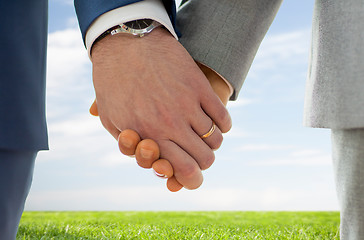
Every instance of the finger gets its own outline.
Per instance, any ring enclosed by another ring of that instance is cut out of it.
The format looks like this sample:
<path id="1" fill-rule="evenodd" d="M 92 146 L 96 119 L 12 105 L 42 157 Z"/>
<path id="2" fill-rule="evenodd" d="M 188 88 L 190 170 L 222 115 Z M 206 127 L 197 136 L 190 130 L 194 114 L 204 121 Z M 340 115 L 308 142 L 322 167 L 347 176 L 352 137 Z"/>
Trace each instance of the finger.
<path id="1" fill-rule="evenodd" d="M 173 175 L 173 170 L 172 166 L 168 160 L 164 159 L 158 159 L 160 160 L 156 160 L 152 165 L 153 170 L 154 170 L 157 175 L 157 176 L 165 178 L 171 178 Z"/>
<path id="2" fill-rule="evenodd" d="M 172 192 L 176 192 L 182 189 L 183 187 L 184 186 L 180 184 L 174 176 L 169 178 L 168 179 L 166 184 L 168 189 Z"/>
<path id="3" fill-rule="evenodd" d="M 223 136 L 221 130 L 215 125 L 214 129 L 212 134 L 206 137 L 202 138 L 201 139 L 209 145 L 209 146 L 212 150 L 216 150 L 219 149 L 223 141 Z M 211 129 L 210 127 L 209 132 Z"/>
<path id="4" fill-rule="evenodd" d="M 213 91 L 211 87 L 206 88 L 207 93 L 202 96 L 201 102 L 201 106 L 202 108 L 205 112 L 215 123 L 223 133 L 227 132 L 231 129 L 232 123 L 231 117 L 223 103 L 221 101 Z"/>
<path id="5" fill-rule="evenodd" d="M 225 106 L 226 106 L 227 103 L 231 95 L 230 89 L 228 85 L 223 78 L 223 77 L 218 74 L 210 68 L 201 63 L 197 61 L 196 62 L 196 63 L 204 74 L 208 80 L 213 90 Z"/>
<path id="6" fill-rule="evenodd" d="M 223 137 L 221 131 L 216 125 L 209 117 L 205 115 L 205 117 L 195 118 L 194 118 L 192 124 L 191 122 L 192 127 L 196 133 L 210 148 L 214 150 L 218 149 L 221 145 L 223 140 Z"/>
<path id="7" fill-rule="evenodd" d="M 135 153 L 137 146 L 141 140 L 139 135 L 138 134 L 138 133 L 133 130 L 129 129 L 128 129 L 121 131 L 121 132 L 118 137 L 118 143 L 120 151 L 125 155 L 130 155 L 128 156 L 135 155 Z"/>
<path id="8" fill-rule="evenodd" d="M 183 188 L 183 184 L 182 186 L 173 175 L 173 169 L 171 165 L 168 160 L 163 159 L 159 159 L 153 163 L 153 167 L 154 171 L 162 177 L 164 178 L 168 178 L 166 184 L 168 189 L 172 192 L 176 192 L 182 189 Z"/>
<path id="9" fill-rule="evenodd" d="M 157 143 L 151 139 L 143 139 L 137 146 L 135 153 L 135 155 L 138 165 L 144 168 L 151 168 L 154 161 L 158 160 L 159 159 L 160 153 L 159 147 Z"/>
<path id="10" fill-rule="evenodd" d="M 173 167 L 174 175 L 179 183 L 181 183 L 185 188 L 190 189 L 195 189 L 199 187 L 203 182 L 203 178 L 201 170 L 199 166 L 196 161 L 179 146 L 175 143 L 169 140 L 159 140 L 158 143 L 160 147 L 161 153 L 161 158 L 168 159 L 172 166 Z"/>
<path id="11" fill-rule="evenodd" d="M 97 99 L 95 99 L 91 106 L 89 110 L 90 114 L 94 116 L 99 116 L 98 113 L 97 105 L 96 100 Z"/>
<path id="12" fill-rule="evenodd" d="M 213 163 L 215 159 L 215 156 L 213 150 L 195 133 L 191 127 L 188 132 L 186 130 L 184 136 L 179 138 L 179 139 L 174 140 L 174 142 L 194 159 L 198 164 L 201 170 L 205 170 L 209 168 Z M 166 159 L 170 160 L 172 159 L 167 158 Z"/>

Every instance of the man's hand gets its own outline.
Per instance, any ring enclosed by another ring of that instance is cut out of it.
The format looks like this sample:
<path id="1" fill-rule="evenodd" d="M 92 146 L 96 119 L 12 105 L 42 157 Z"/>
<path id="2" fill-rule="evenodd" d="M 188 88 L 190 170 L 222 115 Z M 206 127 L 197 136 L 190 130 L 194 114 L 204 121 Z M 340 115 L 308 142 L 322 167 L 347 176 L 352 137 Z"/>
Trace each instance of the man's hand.
<path id="1" fill-rule="evenodd" d="M 135 155 L 138 162 L 153 162 L 152 167 L 157 176 L 164 178 L 167 178 L 167 187 L 170 191 L 175 192 L 180 190 L 183 186 L 177 180 L 173 175 L 173 168 L 168 160 L 164 159 L 159 159 L 160 155 L 159 145 L 150 139 L 141 140 L 140 136 L 135 131 L 128 129 L 121 131 L 118 137 L 118 143 L 120 151 L 125 155 Z M 200 68 L 207 78 L 216 95 L 220 98 L 224 105 L 226 105 L 230 96 L 230 89 L 222 78 L 215 72 L 209 68 L 197 62 L 197 64 Z M 95 100 L 90 108 L 90 113 L 95 116 L 98 116 L 97 106 Z M 148 158 L 144 158 L 141 154 L 142 148 L 153 152 L 152 156 Z"/>
<path id="2" fill-rule="evenodd" d="M 218 148 L 222 141 L 221 132 L 227 132 L 231 127 L 231 119 L 226 109 L 214 92 L 206 78 L 185 49 L 164 29 L 158 28 L 143 38 L 139 38 L 123 34 L 108 36 L 96 43 L 92 50 L 93 76 L 97 102 L 98 113 L 104 126 L 117 140 L 122 129 L 132 129 L 139 133 L 142 139 L 153 139 L 160 147 L 161 157 L 169 160 L 173 167 L 175 177 L 185 188 L 194 189 L 200 186 L 203 180 L 201 170 L 206 169 L 213 163 L 214 159 L 213 149 Z M 199 137 L 207 132 L 211 127 L 213 120 L 218 127 L 214 134 L 204 140 Z M 153 162 L 138 162 L 143 167 L 151 167 Z M 154 152 L 148 151 L 141 151 L 142 156 L 149 157 Z"/>

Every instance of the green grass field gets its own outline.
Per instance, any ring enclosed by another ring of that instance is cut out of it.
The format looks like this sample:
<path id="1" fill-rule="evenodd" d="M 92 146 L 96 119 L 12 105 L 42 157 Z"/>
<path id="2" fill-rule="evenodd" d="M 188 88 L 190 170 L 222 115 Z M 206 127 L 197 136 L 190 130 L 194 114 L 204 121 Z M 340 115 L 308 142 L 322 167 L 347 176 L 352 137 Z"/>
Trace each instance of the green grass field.
<path id="1" fill-rule="evenodd" d="M 25 212 L 19 227 L 17 239 L 99 239 L 161 239 L 165 240 L 174 239 L 277 239 L 331 239 L 339 239 L 339 212 L 333 212 Z"/>

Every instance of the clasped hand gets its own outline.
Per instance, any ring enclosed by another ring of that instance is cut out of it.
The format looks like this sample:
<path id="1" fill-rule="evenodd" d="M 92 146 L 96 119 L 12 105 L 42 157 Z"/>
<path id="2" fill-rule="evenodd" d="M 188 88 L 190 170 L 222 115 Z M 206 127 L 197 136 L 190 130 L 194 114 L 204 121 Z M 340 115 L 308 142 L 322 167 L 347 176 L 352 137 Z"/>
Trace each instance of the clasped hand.
<path id="1" fill-rule="evenodd" d="M 167 159 L 173 172 L 170 182 L 174 181 L 189 189 L 196 189 L 202 184 L 203 178 L 201 171 L 209 168 L 214 161 L 213 149 L 217 149 L 222 143 L 222 132 L 227 132 L 231 127 L 231 119 L 224 105 L 214 91 L 206 77 L 188 53 L 171 34 L 159 27 L 143 38 L 137 38 L 124 34 L 106 37 L 95 44 L 92 50 L 93 78 L 97 102 L 97 111 L 103 125 L 115 139 L 119 139 L 119 144 L 122 151 L 128 149 L 124 153 L 129 154 L 136 150 L 136 158 L 139 166 L 150 169 L 158 158 Z M 212 135 L 204 139 L 199 138 L 211 128 L 213 121 L 218 126 Z M 120 138 L 124 129 L 134 130 L 135 138 Z M 142 139 L 152 139 L 151 142 L 146 141 L 138 142 L 138 136 Z M 142 143 L 149 147 L 138 147 Z M 157 144 L 151 148 L 150 142 Z M 155 166 L 165 166 L 156 164 Z"/>

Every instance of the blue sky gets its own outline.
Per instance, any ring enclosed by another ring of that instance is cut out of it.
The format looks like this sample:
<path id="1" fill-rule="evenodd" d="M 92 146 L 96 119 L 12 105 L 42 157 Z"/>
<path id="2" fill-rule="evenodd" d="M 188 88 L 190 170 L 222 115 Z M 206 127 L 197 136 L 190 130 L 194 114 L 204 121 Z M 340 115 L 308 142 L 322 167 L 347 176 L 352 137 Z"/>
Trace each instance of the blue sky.
<path id="1" fill-rule="evenodd" d="M 88 108 L 94 97 L 91 74 L 91 66 L 81 40 L 73 8 L 72 1 L 56 0 L 50 2 L 49 39 L 48 59 L 47 110 L 51 151 L 40 153 L 36 165 L 33 186 L 26 205 L 26 210 L 338 210 L 331 163 L 330 130 L 306 128 L 302 126 L 304 92 L 308 59 L 313 1 L 290 0 L 284 2 L 266 37 L 263 42 L 237 101 L 228 104 L 233 120 L 234 127 L 225 137 L 223 145 L 216 153 L 216 160 L 213 166 L 204 173 L 205 181 L 201 188 L 193 191 L 183 190 L 177 193 L 171 193 L 166 190 L 164 181 L 154 176 L 152 171 L 138 168 L 134 159 L 122 156 L 118 151 L 116 142 L 102 127 L 98 119 L 88 115 Z"/>

